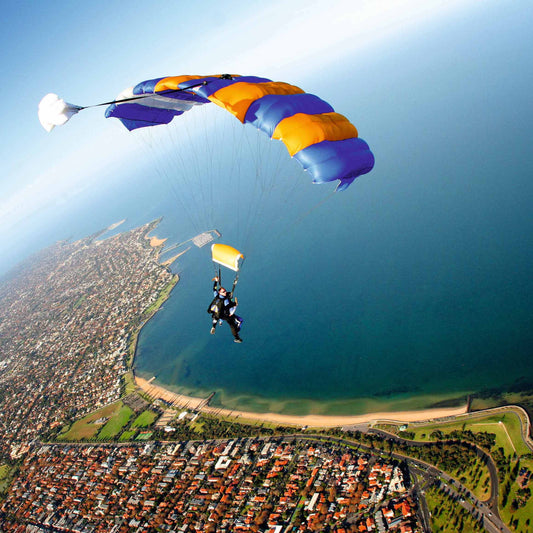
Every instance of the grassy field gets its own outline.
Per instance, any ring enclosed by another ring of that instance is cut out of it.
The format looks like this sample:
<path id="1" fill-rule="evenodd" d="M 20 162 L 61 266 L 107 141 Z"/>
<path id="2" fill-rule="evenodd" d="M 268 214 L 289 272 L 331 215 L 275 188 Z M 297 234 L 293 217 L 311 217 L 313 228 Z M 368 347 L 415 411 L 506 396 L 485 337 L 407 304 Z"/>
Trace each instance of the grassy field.
<path id="1" fill-rule="evenodd" d="M 426 498 L 431 516 L 431 521 L 432 531 L 442 533 L 456 533 L 460 531 L 462 533 L 480 533 L 486 530 L 463 508 L 458 503 L 453 501 L 437 489 L 433 487 L 426 491 Z"/>
<path id="2" fill-rule="evenodd" d="M 463 459 L 459 463 L 455 463 L 455 467 L 450 467 L 438 466 L 444 471 L 470 490 L 479 500 L 484 501 L 490 497 L 490 474 L 488 468 L 479 457 L 475 456 L 474 452 L 471 452 L 466 455 L 463 455 Z M 468 461 L 464 459 L 468 456 Z"/>
<path id="3" fill-rule="evenodd" d="M 9 466 L 3 463 L 0 467 L 0 495 L 6 491 L 11 481 L 14 469 Z"/>
<path id="4" fill-rule="evenodd" d="M 428 441 L 436 439 L 431 437 L 431 433 L 436 430 L 442 431 L 444 438 L 454 430 L 461 431 L 468 430 L 474 432 L 482 432 L 493 433 L 496 437 L 496 448 L 501 447 L 504 449 L 506 455 L 512 455 L 515 453 L 519 456 L 531 453 L 522 438 L 520 419 L 517 413 L 510 410 L 501 413 L 484 415 L 475 413 L 465 417 L 460 417 L 454 421 L 446 422 L 437 422 L 430 424 L 420 426 L 410 425 L 408 430 L 415 434 L 414 440 Z"/>
<path id="5" fill-rule="evenodd" d="M 165 286 L 159 295 L 156 301 L 153 303 L 145 310 L 144 315 L 148 316 L 159 308 L 168 298 L 172 290 L 179 280 L 178 276 L 174 276 L 170 282 Z"/>
<path id="6" fill-rule="evenodd" d="M 443 440 L 454 431 L 470 431 L 474 433 L 488 433 L 495 435 L 495 441 L 491 451 L 496 453 L 501 447 L 506 458 L 513 458 L 512 466 L 516 465 L 516 458 L 520 459 L 519 468 L 527 468 L 533 472 L 533 459 L 530 450 L 522 438 L 521 421 L 522 414 L 518 411 L 511 408 L 495 413 L 473 413 L 466 417 L 461 417 L 452 421 L 422 425 L 409 425 L 408 431 L 414 433 L 414 440 L 425 441 L 435 440 L 431 433 L 441 431 Z M 529 523 L 533 521 L 533 497 L 524 497 L 524 492 L 520 490 L 513 467 L 509 471 L 500 469 L 500 475 L 505 475 L 500 487 L 500 511 L 502 519 L 512 530 L 527 533 L 533 533 L 533 526 Z M 488 484 L 486 474 L 481 474 L 477 466 L 461 473 L 461 477 L 466 480 L 464 484 L 472 488 L 472 481 L 475 485 L 474 494 L 481 499 L 485 499 L 488 495 Z M 436 530 L 441 531 L 448 531 L 445 519 L 443 524 L 435 524 Z M 395 432 L 395 427 L 382 428 Z"/>
<path id="7" fill-rule="evenodd" d="M 95 437 L 102 426 L 104 422 L 100 424 L 95 424 L 95 421 L 102 419 L 109 419 L 115 415 L 119 411 L 122 406 L 122 402 L 115 402 L 96 411 L 73 423 L 72 426 L 63 433 L 59 435 L 58 439 L 68 441 L 79 441 L 85 439 L 91 439 Z"/>
<path id="8" fill-rule="evenodd" d="M 140 414 L 134 421 L 131 426 L 131 428 L 142 428 L 151 426 L 158 416 L 157 413 L 150 410 L 146 410 Z"/>
<path id="9" fill-rule="evenodd" d="M 128 423 L 133 414 L 133 410 L 129 407 L 125 405 L 121 405 L 119 409 L 109 419 L 105 425 L 103 426 L 98 434 L 98 439 L 109 440 L 113 440 Z"/>
<path id="10" fill-rule="evenodd" d="M 482 501 L 488 500 L 490 496 L 490 475 L 488 469 L 481 460 L 482 459 L 477 458 L 474 464 L 463 470 L 458 470 L 450 473 L 463 484 L 470 489 L 477 498 Z"/>
<path id="11" fill-rule="evenodd" d="M 134 437 L 137 432 L 136 430 L 125 430 L 121 435 L 119 439 L 119 442 L 127 442 L 133 440 Z"/>
<path id="12" fill-rule="evenodd" d="M 512 420 L 512 414 L 506 414 L 497 421 L 495 416 L 488 420 L 481 422 L 473 422 L 466 427 L 472 431 L 492 433 L 496 434 L 496 440 L 495 444 L 496 448 L 504 448 L 506 456 L 515 453 L 520 456 L 528 452 L 524 445 L 521 446 L 520 426 L 518 420 Z M 515 421 L 519 424 L 515 431 L 508 431 L 513 428 Z"/>
<path id="13" fill-rule="evenodd" d="M 133 373 L 132 371 L 128 371 L 123 375 L 124 385 L 124 395 L 126 396 L 136 391 L 137 388 L 134 380 Z"/>
<path id="14" fill-rule="evenodd" d="M 137 437 L 136 436 L 135 440 L 139 440 L 141 441 L 145 440 L 149 440 L 153 434 L 152 432 L 148 431 L 141 431 Z"/>
<path id="15" fill-rule="evenodd" d="M 533 505 L 533 499 L 531 496 L 525 505 L 516 507 L 512 503 L 520 501 L 519 492 L 520 488 L 513 475 L 507 474 L 501 486 L 500 495 L 500 513 L 503 520 L 508 525 L 513 524 L 512 528 L 523 533 L 533 533 Z M 520 468 L 526 467 L 533 473 L 533 459 L 529 458 L 525 459 L 523 457 L 520 461 Z M 502 501 L 505 489 L 507 483 L 511 487 L 506 501 Z M 531 481 L 528 486 L 531 491 Z"/>

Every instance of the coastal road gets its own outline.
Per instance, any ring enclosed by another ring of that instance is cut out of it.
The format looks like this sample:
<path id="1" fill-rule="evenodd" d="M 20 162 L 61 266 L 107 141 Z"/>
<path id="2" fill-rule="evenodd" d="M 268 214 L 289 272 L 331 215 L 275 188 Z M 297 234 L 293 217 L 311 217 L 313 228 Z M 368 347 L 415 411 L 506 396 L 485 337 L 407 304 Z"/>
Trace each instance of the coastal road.
<path id="1" fill-rule="evenodd" d="M 434 481 L 432 474 L 429 469 L 425 471 L 419 469 L 413 465 L 409 465 L 409 473 L 413 482 L 410 491 L 410 495 L 418 502 L 417 509 L 418 510 L 417 514 L 424 533 L 431 533 L 431 515 L 424 495 L 425 488 L 432 485 Z"/>
<path id="2" fill-rule="evenodd" d="M 482 520 L 484 528 L 491 533 L 511 533 L 510 529 L 503 523 L 498 512 L 498 490 L 499 485 L 496 467 L 490 456 L 476 446 L 473 446 L 478 454 L 486 463 L 489 469 L 491 480 L 491 496 L 487 501 L 483 502 L 477 499 L 470 490 L 445 472 L 424 461 L 395 452 L 385 451 L 356 442 L 360 447 L 375 455 L 394 458 L 400 461 L 405 461 L 410 469 L 415 468 L 419 476 L 424 471 L 428 483 L 431 477 L 441 482 L 440 488 L 474 516 Z M 381 433 L 383 437 L 389 438 L 418 446 L 428 445 L 417 441 L 409 441 L 383 431 L 372 429 L 373 433 Z M 340 442 L 352 445 L 354 441 L 337 437 L 316 436 L 321 439 Z M 425 499 L 421 493 L 421 499 Z"/>
<path id="3" fill-rule="evenodd" d="M 483 503 L 489 507 L 491 511 L 498 519 L 500 518 L 498 506 L 499 494 L 499 482 L 497 468 L 491 456 L 481 448 L 472 443 L 467 443 L 471 448 L 487 467 L 489 472 L 490 480 L 491 493 L 488 499 Z M 411 446 L 418 447 L 427 446 L 431 442 L 424 442 L 408 440 L 382 430 L 372 428 L 367 432 L 383 437 L 381 438 L 391 439 L 396 442 Z M 445 443 L 457 442 L 449 440 L 450 441 L 439 441 Z M 450 479 L 453 479 L 449 476 L 446 476 Z"/>

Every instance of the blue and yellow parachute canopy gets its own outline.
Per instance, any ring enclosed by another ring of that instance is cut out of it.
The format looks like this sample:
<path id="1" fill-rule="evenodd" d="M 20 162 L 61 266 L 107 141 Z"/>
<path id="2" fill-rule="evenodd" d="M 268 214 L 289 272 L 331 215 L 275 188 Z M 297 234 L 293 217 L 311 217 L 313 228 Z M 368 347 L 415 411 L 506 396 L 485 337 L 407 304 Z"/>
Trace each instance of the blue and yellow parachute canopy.
<path id="1" fill-rule="evenodd" d="M 289 153 L 311 174 L 314 184 L 340 180 L 338 190 L 342 190 L 349 186 L 355 178 L 370 171 L 374 165 L 374 157 L 366 142 L 358 137 L 357 129 L 346 117 L 335 112 L 331 105 L 313 94 L 306 93 L 298 87 L 282 82 L 274 82 L 269 79 L 252 76 L 225 75 L 221 76 L 180 76 L 159 78 L 141 82 L 128 92 L 122 94 L 124 99 L 143 94 L 143 99 L 135 101 L 129 100 L 112 104 L 106 111 L 106 117 L 118 117 L 128 129 L 132 129 L 169 123 L 172 119 L 197 105 L 213 102 L 231 113 L 244 124 L 251 124 L 266 133 L 269 137 L 283 141 Z"/>
<path id="2" fill-rule="evenodd" d="M 129 130 L 169 123 L 176 117 L 196 106 L 212 102 L 230 112 L 244 124 L 250 124 L 261 130 L 271 138 L 281 140 L 289 152 L 311 175 L 314 183 L 323 183 L 339 180 L 337 190 L 345 190 L 358 176 L 370 172 L 374 165 L 374 157 L 366 142 L 358 137 L 358 130 L 346 117 L 334 111 L 332 106 L 317 96 L 306 93 L 298 87 L 284 82 L 274 82 L 266 77 L 227 75 L 195 76 L 188 75 L 158 78 L 144 81 L 125 91 L 106 109 L 106 117 L 117 117 Z M 65 120 L 65 112 L 55 121 L 47 116 L 43 126 L 62 124 Z M 70 112 L 74 113 L 84 108 L 68 104 Z"/>
<path id="3" fill-rule="evenodd" d="M 244 255 L 236 249 L 228 245 L 217 243 L 212 245 L 211 249 L 212 253 L 212 261 L 228 268 L 234 271 L 238 272 L 244 258 Z"/>

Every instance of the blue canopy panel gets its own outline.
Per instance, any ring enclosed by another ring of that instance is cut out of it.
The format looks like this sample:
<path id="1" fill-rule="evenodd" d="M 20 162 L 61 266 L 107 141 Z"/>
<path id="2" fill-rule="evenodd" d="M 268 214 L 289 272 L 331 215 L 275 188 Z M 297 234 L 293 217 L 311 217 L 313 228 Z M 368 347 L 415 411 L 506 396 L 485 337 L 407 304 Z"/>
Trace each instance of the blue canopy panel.
<path id="1" fill-rule="evenodd" d="M 338 141 L 325 141 L 309 146 L 298 152 L 293 156 L 313 178 L 313 183 L 325 183 L 339 179 L 338 191 L 344 190 L 359 176 L 370 172 L 374 165 L 374 157 L 367 143 L 362 139 L 357 137 Z"/>
<path id="2" fill-rule="evenodd" d="M 148 94 L 153 94 L 155 89 L 156 84 L 160 81 L 166 77 L 161 77 L 156 79 L 146 80 L 141 82 L 136 85 L 133 89 L 133 95 Z"/>
<path id="3" fill-rule="evenodd" d="M 132 102 L 126 102 L 121 104 L 112 104 L 106 109 L 105 114 L 106 118 L 113 117 L 119 119 L 126 128 L 130 131 L 140 128 L 170 123 L 174 117 L 183 114 L 185 110 L 172 110 L 149 107 Z"/>
<path id="4" fill-rule="evenodd" d="M 315 95 L 307 93 L 302 94 L 282 95 L 267 95 L 253 102 L 248 109 L 244 122 L 252 124 L 265 133 L 271 138 L 276 127 L 281 120 L 299 113 L 312 114 L 318 114 L 332 112 L 334 111 L 333 107 L 329 104 Z"/>

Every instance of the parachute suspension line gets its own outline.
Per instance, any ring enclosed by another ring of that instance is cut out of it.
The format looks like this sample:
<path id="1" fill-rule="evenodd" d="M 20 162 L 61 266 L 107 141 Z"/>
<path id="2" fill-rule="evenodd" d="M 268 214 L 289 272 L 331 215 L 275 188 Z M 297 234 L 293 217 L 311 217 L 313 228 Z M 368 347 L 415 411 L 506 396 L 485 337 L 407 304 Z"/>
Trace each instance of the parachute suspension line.
<path id="1" fill-rule="evenodd" d="M 213 177 L 213 159 L 214 152 L 213 145 L 207 131 L 211 126 L 206 115 L 210 111 L 202 106 L 195 114 L 196 128 L 185 128 L 185 141 L 190 150 L 176 150 L 176 156 L 180 158 L 188 191 L 192 197 L 193 208 L 203 226 L 202 231 L 214 225 L 213 214 L 214 209 L 213 202 L 213 191 L 215 187 Z M 180 131 L 176 128 L 173 132 L 175 139 Z"/>
<path id="2" fill-rule="evenodd" d="M 258 132 L 246 130 L 244 138 L 245 151 L 249 156 L 251 163 L 251 168 L 248 170 L 246 178 L 250 181 L 251 192 L 249 196 L 250 201 L 243 205 L 244 211 L 243 220 L 245 225 L 243 239 L 248 250 L 249 248 L 250 240 L 256 229 L 257 219 L 257 213 L 262 200 L 260 193 L 258 153 L 256 152 L 256 148 L 252 148 L 251 135 Z"/>
<path id="3" fill-rule="evenodd" d="M 214 106 L 196 106 L 200 109 L 193 109 L 194 119 L 201 119 L 201 129 L 186 126 L 187 120 L 192 118 L 186 114 L 178 129 L 174 123 L 167 126 L 167 137 L 159 134 L 155 128 L 143 128 L 144 142 L 152 152 L 152 156 L 157 173 L 163 178 L 170 190 L 181 206 L 185 215 L 196 232 L 202 232 L 213 225 L 214 199 L 213 161 L 214 141 L 208 133 L 212 125 L 207 118 L 208 109 Z M 150 93 L 81 107 L 83 109 L 127 102 L 138 101 L 155 95 Z M 183 89 L 168 90 L 155 93 L 162 96 L 187 91 L 196 87 L 204 86 L 211 82 L 205 80 Z M 169 164 L 169 160 L 175 163 Z"/>
<path id="4" fill-rule="evenodd" d="M 177 203 L 181 204 L 182 209 L 191 223 L 197 228 L 193 221 L 193 216 L 176 187 L 174 180 L 170 178 L 168 170 L 162 162 L 166 159 L 160 155 L 165 153 L 164 147 L 158 141 L 157 137 L 159 134 L 151 128 L 146 128 L 132 132 L 132 136 L 138 147 L 145 155 L 147 160 L 151 162 L 151 167 L 155 173 L 162 181 L 162 185 L 166 186 L 171 192 Z"/>
<path id="5" fill-rule="evenodd" d="M 231 171 L 233 184 L 232 186 L 236 193 L 242 193 L 237 195 L 236 208 L 237 233 L 239 241 L 242 242 L 242 246 L 246 248 L 244 234 L 249 222 L 247 218 L 243 217 L 243 208 L 254 200 L 250 195 L 246 195 L 246 202 L 245 204 L 242 192 L 250 184 L 246 183 L 246 178 L 243 174 L 243 166 L 247 160 L 244 154 L 244 140 L 246 133 L 244 124 L 233 123 L 231 128 L 232 136 L 232 156 Z"/>
<path id="6" fill-rule="evenodd" d="M 236 271 L 231 290 L 231 296 L 233 297 L 239 279 L 240 271 L 241 270 L 237 271 Z M 242 266 L 244 263 L 244 259 L 243 259 L 240 264 L 240 268 L 242 268 Z"/>
<path id="7" fill-rule="evenodd" d="M 255 131 L 243 125 L 241 146 L 248 156 L 247 159 L 252 161 L 253 176 L 248 176 L 248 182 L 245 186 L 251 189 L 248 200 L 243 208 L 243 213 L 241 217 L 243 225 L 243 247 L 250 251 L 250 243 L 258 227 L 262 221 L 260 214 L 264 211 L 265 207 L 266 193 L 269 188 L 265 186 L 265 174 L 263 166 L 264 161 L 263 152 L 269 149 L 269 141 L 259 129 Z M 254 183 L 248 183 L 251 179 Z M 255 134 L 255 138 L 251 136 Z"/>
<path id="8" fill-rule="evenodd" d="M 195 231 L 200 232 L 205 230 L 205 224 L 202 218 L 201 207 L 196 188 L 201 180 L 199 178 L 199 168 L 196 161 L 194 160 L 195 150 L 189 146 L 192 142 L 191 132 L 185 121 L 180 125 L 179 132 L 186 132 L 180 139 L 177 134 L 178 126 L 173 124 L 169 129 L 169 137 L 172 144 L 172 150 L 169 150 L 167 156 L 172 162 L 171 166 L 173 176 L 171 179 L 180 183 L 181 195 L 183 202 L 187 207 L 187 212 L 192 220 Z"/>
<path id="9" fill-rule="evenodd" d="M 333 190 L 326 196 L 322 199 L 318 201 L 315 205 L 298 217 L 298 219 L 291 225 L 293 229 L 294 228 L 301 224 L 311 213 L 318 209 L 324 204 L 328 201 L 336 194 L 336 190 Z"/>
<path id="10" fill-rule="evenodd" d="M 221 269 L 219 265 L 217 269 L 217 264 L 214 264 L 214 268 L 215 276 L 218 277 L 218 286 L 221 287 L 223 286 L 222 282 Z M 234 278 L 232 285 L 231 291 L 228 292 L 233 296 L 237 285 L 238 283 L 240 271 L 237 271 Z M 241 265 L 242 267 L 242 262 Z"/>
<path id="11" fill-rule="evenodd" d="M 194 115 L 186 115 L 180 123 L 173 123 L 168 125 L 165 130 L 161 130 L 154 128 L 145 128 L 152 134 L 151 147 L 154 151 L 159 150 L 161 157 L 156 158 L 156 163 L 182 207 L 184 212 L 195 231 L 199 233 L 213 226 L 213 192 L 214 186 L 210 175 L 213 164 L 213 145 L 204 140 L 211 140 L 205 131 L 208 126 L 207 114 L 204 110 L 207 106 L 202 106 L 198 109 L 192 110 Z M 166 135 L 159 136 L 164 131 Z"/>
<path id="12" fill-rule="evenodd" d="M 141 133 L 146 144 L 150 148 L 152 157 L 154 158 L 154 166 L 159 175 L 163 178 L 176 200 L 181 206 L 187 218 L 197 233 L 201 231 L 199 221 L 194 209 L 191 209 L 191 203 L 186 196 L 187 187 L 180 187 L 176 185 L 176 177 L 169 174 L 183 174 L 183 165 L 180 166 L 164 163 L 173 158 L 180 151 L 168 136 L 162 136 L 160 131 L 149 128 Z"/>
<path id="13" fill-rule="evenodd" d="M 256 154 L 255 173 L 255 185 L 254 198 L 256 198 L 255 206 L 250 205 L 249 212 L 250 225 L 246 243 L 249 246 L 253 236 L 261 220 L 263 220 L 262 214 L 266 210 L 268 198 L 270 192 L 265 186 L 265 180 L 269 172 L 265 172 L 264 165 L 265 161 L 262 152 L 263 149 L 268 150 L 268 140 L 266 141 L 266 145 L 259 145 L 262 139 L 256 138 L 256 144 L 257 148 L 255 154 Z"/>
<path id="14" fill-rule="evenodd" d="M 332 198 L 336 194 L 336 190 L 334 190 L 329 193 L 323 198 L 317 202 L 310 208 L 297 218 L 295 222 L 286 221 L 274 232 L 270 236 L 270 240 L 277 240 L 293 231 L 309 216 Z M 297 183 L 297 179 L 293 181 Z"/>
<path id="15" fill-rule="evenodd" d="M 239 243 L 243 247 L 243 238 L 249 225 L 249 220 L 243 217 L 244 210 L 254 198 L 248 192 L 250 185 L 250 178 L 244 170 L 249 163 L 249 156 L 246 152 L 245 136 L 249 131 L 248 127 L 236 120 L 233 116 L 221 112 L 217 116 L 219 126 L 216 131 L 220 138 L 212 137 L 212 143 L 217 142 L 225 147 L 221 160 L 223 164 L 224 174 L 219 171 L 215 183 L 218 188 L 223 183 L 221 191 L 226 193 L 225 198 L 229 204 L 219 206 L 224 210 L 221 214 L 224 220 L 229 220 L 236 236 L 232 239 L 234 243 Z M 215 111 L 221 111 L 217 107 Z"/>
<path id="16" fill-rule="evenodd" d="M 255 240 L 254 235 L 258 228 L 265 225 L 267 218 L 266 213 L 273 209 L 274 202 L 277 206 L 284 204 L 289 204 L 296 193 L 299 181 L 286 179 L 287 167 L 285 147 L 281 144 L 268 139 L 258 128 L 255 132 L 255 138 L 249 135 L 245 139 L 254 163 L 254 192 L 250 195 L 251 200 L 247 205 L 247 213 L 245 217 L 247 233 L 245 241 L 245 247 L 248 251 L 252 250 L 251 242 Z M 288 211 L 276 209 L 276 213 L 271 213 L 277 222 Z"/>
<path id="17" fill-rule="evenodd" d="M 203 176 L 201 177 L 200 190 L 205 217 L 210 225 L 214 224 L 216 211 L 215 207 L 218 185 L 220 178 L 220 154 L 216 151 L 221 149 L 222 144 L 221 140 L 217 143 L 216 135 L 212 135 L 212 131 L 216 132 L 220 130 L 219 109 L 214 106 L 203 106 L 200 110 L 203 122 L 201 130 L 203 137 L 201 148 L 197 153 L 202 153 L 203 158 L 197 162 L 199 167 L 204 168 L 207 175 L 207 179 Z"/>
<path id="18" fill-rule="evenodd" d="M 231 291 L 232 298 L 234 295 L 235 289 L 238 282 L 239 276 L 239 272 L 237 272 L 234 279 Z"/>

